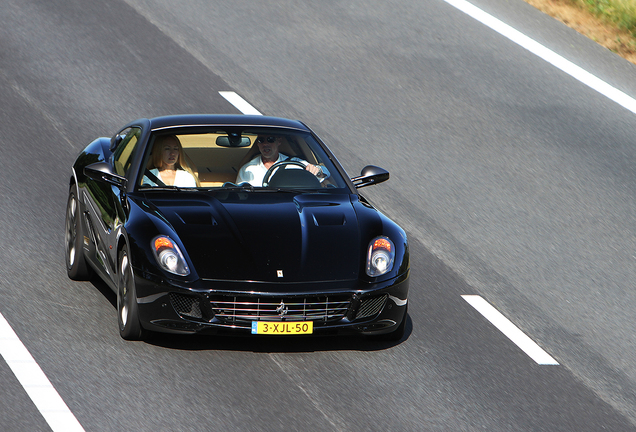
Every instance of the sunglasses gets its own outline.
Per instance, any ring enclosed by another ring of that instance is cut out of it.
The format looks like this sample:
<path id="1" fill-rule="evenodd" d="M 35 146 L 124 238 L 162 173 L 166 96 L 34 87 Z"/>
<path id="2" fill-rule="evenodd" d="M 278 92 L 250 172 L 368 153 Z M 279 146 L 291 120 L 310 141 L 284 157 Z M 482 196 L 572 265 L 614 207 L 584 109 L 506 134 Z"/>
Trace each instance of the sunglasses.
<path id="1" fill-rule="evenodd" d="M 269 136 L 267 137 L 259 137 L 256 139 L 256 143 L 263 143 L 266 141 L 269 143 L 274 143 L 277 139 L 278 138 L 273 136 Z"/>

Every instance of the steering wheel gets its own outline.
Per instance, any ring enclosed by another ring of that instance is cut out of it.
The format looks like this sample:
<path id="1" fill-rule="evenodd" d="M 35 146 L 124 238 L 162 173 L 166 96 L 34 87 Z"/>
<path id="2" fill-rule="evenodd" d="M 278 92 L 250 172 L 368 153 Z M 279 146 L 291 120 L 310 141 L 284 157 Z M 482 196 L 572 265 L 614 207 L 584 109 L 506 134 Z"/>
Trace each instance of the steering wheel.
<path id="1" fill-rule="evenodd" d="M 305 169 L 306 166 L 302 163 L 297 161 L 286 160 L 282 161 L 276 163 L 269 168 L 265 175 L 263 179 L 262 186 L 267 187 L 269 183 L 270 178 L 273 174 L 276 169 L 282 166 L 287 165 L 295 165 Z"/>

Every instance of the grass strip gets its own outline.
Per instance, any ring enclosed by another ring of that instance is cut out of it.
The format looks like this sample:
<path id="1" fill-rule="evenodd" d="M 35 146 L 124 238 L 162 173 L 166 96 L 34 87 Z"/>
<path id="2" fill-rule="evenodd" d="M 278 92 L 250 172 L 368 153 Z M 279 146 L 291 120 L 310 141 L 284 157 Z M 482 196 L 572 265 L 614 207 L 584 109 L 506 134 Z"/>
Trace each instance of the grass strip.
<path id="1" fill-rule="evenodd" d="M 585 8 L 595 15 L 616 25 L 621 29 L 629 32 L 632 36 L 636 37 L 636 0 L 571 0 L 572 2 Z"/>

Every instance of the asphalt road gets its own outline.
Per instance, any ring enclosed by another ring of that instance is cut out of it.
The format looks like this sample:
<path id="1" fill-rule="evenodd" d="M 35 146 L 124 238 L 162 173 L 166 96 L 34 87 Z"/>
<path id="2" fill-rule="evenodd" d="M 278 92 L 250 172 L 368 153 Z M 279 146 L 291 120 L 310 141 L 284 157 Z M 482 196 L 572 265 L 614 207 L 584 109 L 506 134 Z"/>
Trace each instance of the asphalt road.
<path id="1" fill-rule="evenodd" d="M 86 431 L 304 430 L 311 431 L 636 431 L 636 321 L 634 317 L 636 267 L 634 114 L 441 0 L 364 1 L 120 0 L 4 0 L 0 6 L 0 221 L 3 257 L 0 269 L 0 311 Z M 113 294 L 102 284 L 69 281 L 64 270 L 63 227 L 70 165 L 82 148 L 97 136 L 109 136 L 131 119 L 174 113 L 238 113 L 218 92 L 235 91 L 264 114 L 302 119 L 319 133 L 353 177 L 368 163 L 389 169 L 391 181 L 364 191 L 378 207 L 407 230 L 413 251 L 408 333 L 397 345 L 354 339 L 251 339 L 155 337 L 146 342 L 124 342 L 117 333 Z M 636 96 L 636 68 L 519 0 L 480 0 L 473 3 L 629 95 Z M 4 359 L 0 358 L 0 431 L 49 431 L 49 426 Z M 460 296 L 481 295 L 560 363 L 556 366 L 538 365 Z"/>

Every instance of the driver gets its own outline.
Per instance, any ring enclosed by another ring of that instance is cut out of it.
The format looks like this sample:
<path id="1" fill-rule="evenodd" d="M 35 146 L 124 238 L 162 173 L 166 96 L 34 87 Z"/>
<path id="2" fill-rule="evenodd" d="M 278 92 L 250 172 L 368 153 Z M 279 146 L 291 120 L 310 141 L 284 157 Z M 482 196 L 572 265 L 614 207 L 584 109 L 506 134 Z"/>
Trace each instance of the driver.
<path id="1" fill-rule="evenodd" d="M 288 161 L 292 161 L 299 162 L 305 165 L 305 169 L 315 175 L 321 180 L 327 178 L 330 174 L 326 167 L 318 165 L 314 165 L 297 157 L 289 157 L 279 152 L 279 148 L 281 144 L 281 136 L 273 136 L 259 135 L 255 141 L 261 153 L 241 167 L 237 176 L 236 183 L 248 182 L 253 186 L 259 187 L 262 186 L 263 179 L 269 168 L 277 162 Z"/>

